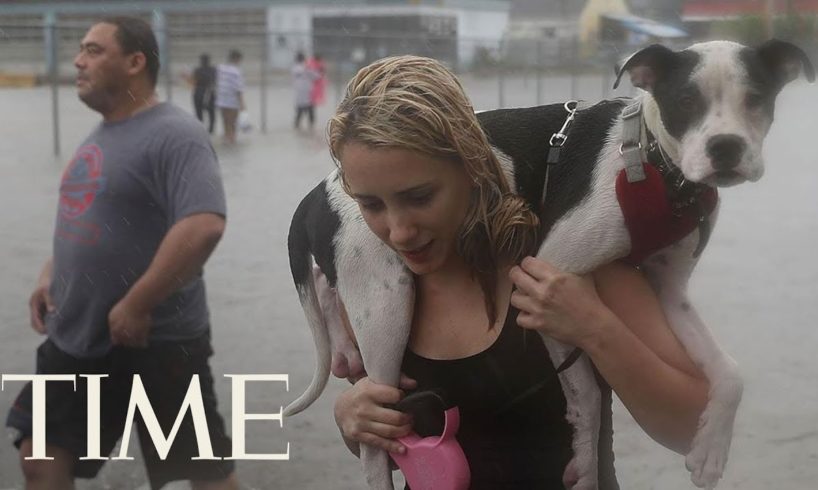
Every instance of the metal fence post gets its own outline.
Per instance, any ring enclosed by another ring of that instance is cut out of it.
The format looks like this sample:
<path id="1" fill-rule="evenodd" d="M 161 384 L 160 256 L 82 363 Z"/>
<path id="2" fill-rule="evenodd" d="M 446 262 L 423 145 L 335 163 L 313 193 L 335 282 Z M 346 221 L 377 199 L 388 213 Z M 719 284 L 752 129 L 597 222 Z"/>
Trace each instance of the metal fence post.
<path id="1" fill-rule="evenodd" d="M 59 61 L 57 28 L 56 23 L 57 17 L 55 11 L 50 11 L 45 14 L 44 24 L 45 22 L 44 34 L 47 69 L 51 87 L 52 109 L 52 121 L 53 149 L 55 157 L 60 155 L 60 138 L 59 115 Z"/>
<path id="2" fill-rule="evenodd" d="M 503 61 L 504 57 L 503 52 L 503 39 L 500 39 L 498 45 L 498 52 L 497 61 L 495 65 L 497 70 L 498 82 L 498 104 L 499 108 L 505 108 L 504 93 L 505 92 L 504 87 L 505 83 L 504 78 Z"/>
<path id="3" fill-rule="evenodd" d="M 607 99 L 609 95 L 611 88 L 611 78 L 610 71 L 606 69 L 603 62 L 603 66 L 601 71 L 602 87 L 602 94 L 601 99 Z"/>
<path id="4" fill-rule="evenodd" d="M 573 51 L 571 59 L 572 59 L 570 73 L 571 71 L 571 100 L 577 100 L 579 88 L 578 90 L 579 66 L 578 60 L 579 52 L 578 37 L 576 34 L 573 38 L 572 47 L 572 51 Z"/>
<path id="5" fill-rule="evenodd" d="M 159 9 L 152 10 L 153 20 L 153 29 L 156 34 L 159 51 L 160 63 L 164 74 L 166 94 L 166 101 L 172 101 L 172 77 L 171 62 L 169 44 L 169 38 L 167 26 L 166 17 L 163 11 Z"/>
<path id="6" fill-rule="evenodd" d="M 536 72 L 536 105 L 542 105 L 542 77 L 543 73 L 542 58 L 542 40 L 536 40 L 536 62 L 535 66 Z"/>
<path id="7" fill-rule="evenodd" d="M 260 121 L 261 131 L 266 134 L 267 130 L 267 94 L 269 62 L 269 44 L 271 38 L 269 28 L 270 27 L 266 26 L 262 35 L 262 49 L 261 74 L 260 81 L 261 85 L 260 90 L 260 102 L 261 108 Z"/>

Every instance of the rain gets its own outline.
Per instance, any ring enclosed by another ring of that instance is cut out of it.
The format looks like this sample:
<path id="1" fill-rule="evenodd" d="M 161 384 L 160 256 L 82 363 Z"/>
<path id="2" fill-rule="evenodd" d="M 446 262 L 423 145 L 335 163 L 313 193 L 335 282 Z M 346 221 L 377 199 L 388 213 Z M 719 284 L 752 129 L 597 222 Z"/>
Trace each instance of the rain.
<path id="1" fill-rule="evenodd" d="M 626 80 L 614 91 L 614 63 L 649 42 L 658 41 L 678 49 L 702 39 L 723 38 L 756 43 L 771 34 L 794 40 L 818 63 L 818 7 L 793 8 L 815 2 L 594 1 L 456 0 L 292 2 L 240 0 L 236 1 L 0 1 L 0 180 L 1 184 L 0 269 L 0 374 L 34 373 L 36 347 L 44 340 L 29 327 L 28 301 L 43 262 L 50 256 L 61 177 L 75 150 L 101 119 L 75 96 L 73 61 L 82 35 L 99 13 L 137 15 L 161 28 L 163 67 L 157 87 L 158 96 L 192 113 L 192 89 L 187 80 L 201 53 L 209 53 L 214 63 L 223 63 L 230 48 L 242 51 L 248 121 L 232 146 L 223 142 L 221 120 L 210 138 L 220 162 L 228 206 L 227 232 L 204 268 L 215 355 L 210 359 L 220 411 L 229 428 L 231 413 L 231 384 L 227 374 L 288 374 L 289 392 L 278 384 L 247 384 L 247 413 L 274 413 L 294 399 L 309 382 L 314 364 L 313 343 L 292 282 L 285 243 L 292 214 L 303 196 L 334 168 L 323 132 L 346 83 L 358 68 L 382 56 L 409 53 L 438 57 L 458 74 L 476 110 L 632 96 L 637 93 Z M 691 301 L 724 349 L 737 361 L 745 383 L 726 470 L 718 489 L 813 488 L 818 477 L 818 355 L 818 259 L 818 167 L 811 141 L 818 132 L 818 89 L 801 78 L 788 85 L 777 98 L 775 120 L 763 146 L 767 170 L 761 181 L 721 190 L 719 221 L 690 282 Z M 356 489 L 365 486 L 359 462 L 344 446 L 333 418 L 333 401 L 349 383 L 332 378 L 320 400 L 304 412 L 279 424 L 254 420 L 247 424 L 247 453 L 279 453 L 289 444 L 289 461 L 237 461 L 237 474 L 244 489 Z M 693 489 L 683 458 L 648 438 L 619 402 L 614 403 L 614 434 L 617 477 L 622 489 Z M 316 107 L 315 128 L 293 129 L 293 94 L 289 69 L 297 50 L 311 56 L 320 48 L 327 65 L 326 102 Z M 149 489 L 135 437 L 129 450 L 135 461 L 108 461 L 97 479 L 77 481 L 80 489 Z M 10 436 L 0 447 L 0 490 L 24 488 L 17 455 Z M 585 28 L 579 18 L 595 5 L 601 21 L 590 44 L 579 41 Z M 729 4 L 763 5 L 728 21 L 712 11 Z M 8 382 L 0 394 L 0 412 L 4 417 L 22 385 Z M 189 488 L 176 482 L 165 488 Z"/>

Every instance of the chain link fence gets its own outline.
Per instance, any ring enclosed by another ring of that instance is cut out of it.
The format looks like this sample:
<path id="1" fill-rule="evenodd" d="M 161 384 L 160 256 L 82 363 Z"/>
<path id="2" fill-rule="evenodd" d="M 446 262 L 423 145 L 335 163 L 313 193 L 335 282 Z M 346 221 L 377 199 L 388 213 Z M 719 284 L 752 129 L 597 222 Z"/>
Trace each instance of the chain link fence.
<path id="1" fill-rule="evenodd" d="M 215 64 L 223 61 L 230 50 L 236 49 L 243 53 L 242 69 L 248 84 L 260 93 L 259 128 L 266 132 L 268 117 L 268 91 L 285 90 L 291 83 L 289 71 L 296 53 L 320 54 L 326 62 L 329 87 L 337 101 L 347 80 L 361 67 L 379 58 L 400 54 L 413 54 L 433 57 L 444 62 L 462 78 L 490 88 L 481 92 L 495 95 L 474 105 L 483 109 L 514 106 L 527 106 L 580 98 L 591 100 L 612 96 L 615 64 L 640 47 L 610 42 L 583 45 L 575 38 L 536 39 L 508 37 L 500 39 L 457 37 L 446 26 L 418 29 L 414 33 L 358 32 L 334 28 L 331 24 L 315 26 L 311 32 L 268 29 L 264 9 L 253 12 L 243 11 L 221 17 L 218 22 L 198 22 L 186 14 L 168 14 L 158 25 L 151 13 L 137 14 L 155 26 L 162 63 L 158 92 L 165 100 L 174 100 L 174 90 L 183 94 L 201 54 L 207 53 Z M 49 85 L 54 101 L 52 119 L 55 153 L 59 153 L 58 85 L 72 85 L 75 75 L 73 61 L 83 36 L 96 17 L 60 14 L 59 22 L 34 16 L 0 17 L 0 85 Z M 690 43 L 689 39 L 668 47 L 680 48 Z M 805 47 L 812 53 L 818 52 L 814 42 Z"/>

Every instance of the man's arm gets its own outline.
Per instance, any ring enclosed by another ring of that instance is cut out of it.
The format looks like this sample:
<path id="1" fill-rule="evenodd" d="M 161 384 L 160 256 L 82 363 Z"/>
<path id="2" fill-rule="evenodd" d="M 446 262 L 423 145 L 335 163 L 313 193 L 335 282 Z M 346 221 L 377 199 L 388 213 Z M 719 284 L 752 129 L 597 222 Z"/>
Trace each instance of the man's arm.
<path id="1" fill-rule="evenodd" d="M 185 217 L 172 226 L 162 241 L 158 250 L 147 270 L 114 307 L 109 314 L 109 325 L 112 343 L 131 346 L 146 346 L 151 324 L 150 312 L 160 303 L 185 284 L 199 272 L 223 235 L 226 220 L 220 215 L 211 213 L 201 213 Z"/>

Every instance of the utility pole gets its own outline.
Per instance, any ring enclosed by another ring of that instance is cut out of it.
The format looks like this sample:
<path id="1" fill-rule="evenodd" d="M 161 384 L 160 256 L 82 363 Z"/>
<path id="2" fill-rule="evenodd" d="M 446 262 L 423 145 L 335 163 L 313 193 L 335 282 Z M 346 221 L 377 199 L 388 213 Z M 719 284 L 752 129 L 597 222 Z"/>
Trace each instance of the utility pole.
<path id="1" fill-rule="evenodd" d="M 774 24 L 773 22 L 775 14 L 775 0 L 765 0 L 763 19 L 764 29 L 766 38 L 769 39 L 773 38 L 774 34 Z"/>

